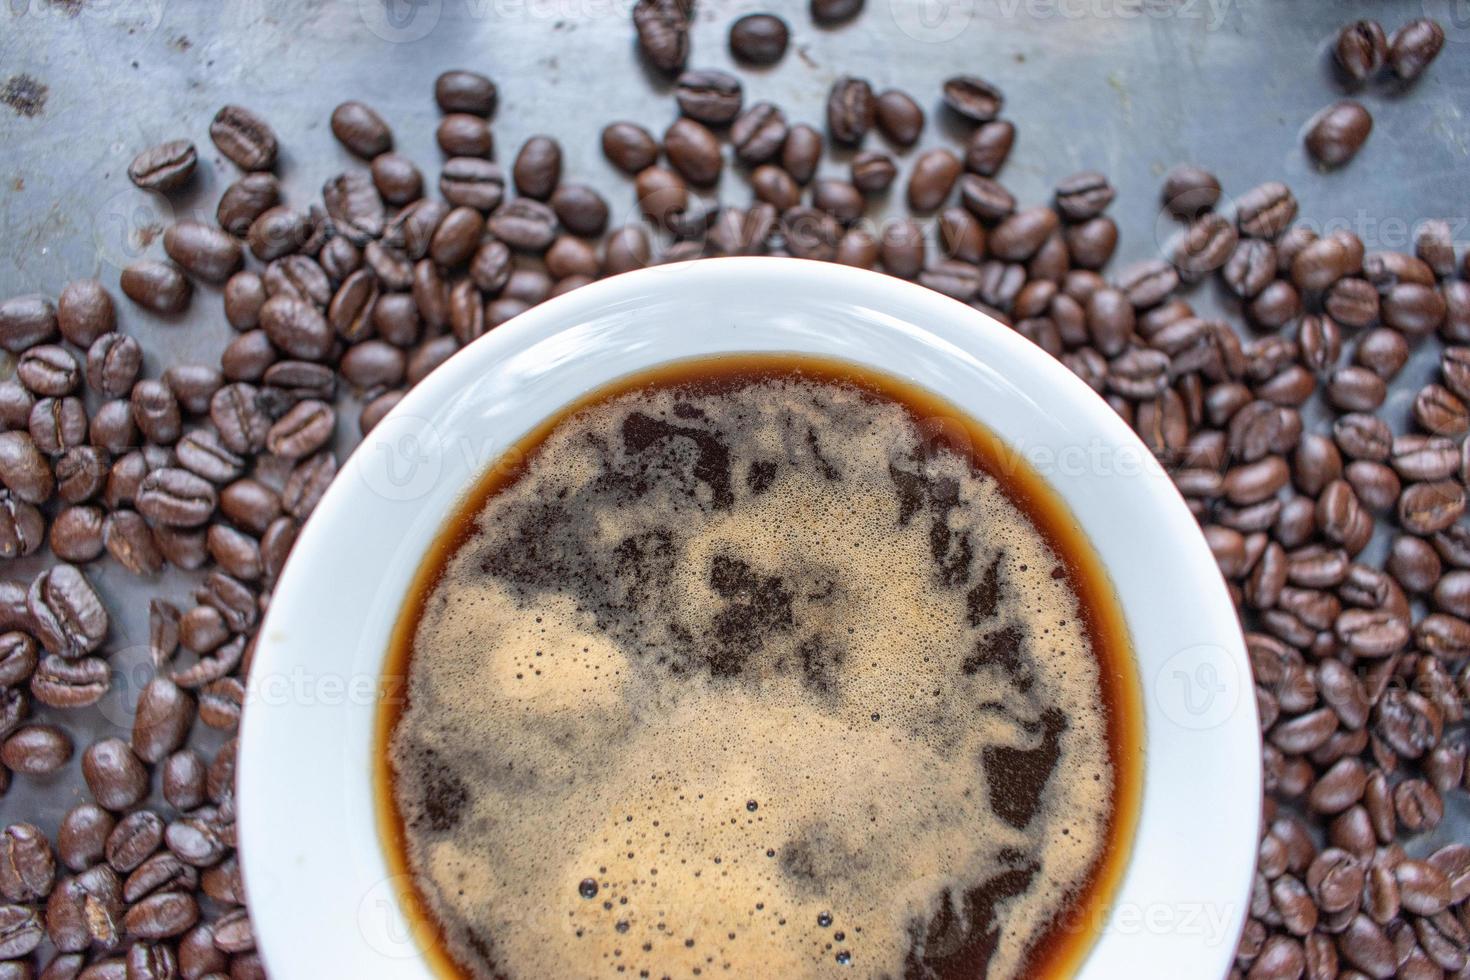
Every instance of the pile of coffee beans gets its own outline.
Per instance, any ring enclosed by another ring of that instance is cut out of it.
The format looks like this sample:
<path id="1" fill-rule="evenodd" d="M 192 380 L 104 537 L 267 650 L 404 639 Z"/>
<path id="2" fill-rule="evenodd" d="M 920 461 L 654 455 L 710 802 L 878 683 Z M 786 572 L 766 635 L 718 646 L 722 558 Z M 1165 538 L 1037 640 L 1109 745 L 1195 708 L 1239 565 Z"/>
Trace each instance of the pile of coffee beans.
<path id="1" fill-rule="evenodd" d="M 1119 236 L 1108 177 L 1091 170 L 1061 177 L 1050 201 L 1018 202 L 999 177 L 1018 135 L 998 85 L 960 75 L 918 97 L 847 75 L 833 84 L 817 127 L 766 101 L 747 102 L 740 77 L 689 67 L 691 0 L 639 0 L 632 21 L 647 61 L 673 77 L 672 122 L 659 135 L 632 121 L 611 122 L 599 135 L 604 155 L 629 176 L 632 221 L 614 224 L 610 202 L 564 173 L 562 145 L 549 134 L 526 140 L 506 172 L 495 160 L 496 83 L 471 70 L 438 77 L 437 179 L 395 149 L 392 128 L 369 104 L 347 100 L 330 113 L 331 132 L 363 164 L 326 181 L 319 200 L 288 202 L 273 171 L 280 142 L 268 121 L 244 106 L 223 106 L 207 127 L 214 148 L 238 170 L 211 220 L 180 220 L 162 234 L 162 256 L 129 264 L 114 286 L 90 279 L 0 302 L 0 343 L 15 367 L 0 392 L 0 556 L 51 555 L 33 580 L 0 579 L 0 787 L 55 772 L 79 752 L 85 792 L 52 839 L 26 821 L 0 830 L 0 978 L 260 977 L 235 848 L 234 741 L 257 627 L 296 536 L 337 471 L 338 429 L 369 431 L 402 396 L 462 346 L 543 300 L 637 266 L 716 255 L 783 255 L 842 262 L 913 280 L 988 313 L 1061 360 L 1129 422 L 1173 477 L 1200 523 L 1239 609 L 1255 674 L 1268 796 L 1250 916 L 1232 976 L 1262 978 L 1470 976 L 1470 846 L 1419 847 L 1467 781 L 1466 697 L 1470 695 L 1470 440 L 1470 256 L 1458 257 L 1446 222 L 1423 221 L 1413 254 L 1370 250 L 1350 231 L 1318 236 L 1299 223 L 1293 191 L 1274 181 L 1226 196 L 1220 180 L 1200 166 L 1180 165 L 1165 177 L 1161 202 L 1179 228 L 1165 255 L 1110 271 Z M 169 565 L 196 577 L 191 603 L 151 602 L 150 650 L 157 674 L 138 694 L 130 735 L 80 744 L 68 725 L 32 720 L 32 704 L 54 719 L 99 703 L 113 687 L 108 604 L 89 571 L 106 562 L 148 581 Z M 132 304 L 180 322 L 222 314 L 237 333 L 212 364 L 173 363 L 151 377 L 116 290 Z M 1371 21 L 1349 26 L 1333 48 L 1348 77 L 1366 81 L 1386 63 L 1400 80 L 1417 76 L 1443 43 L 1437 24 L 1415 20 L 1388 37 Z M 183 136 L 139 152 L 128 173 L 142 191 L 167 194 L 190 183 L 201 150 Z M 903 191 L 911 215 L 874 224 L 869 199 L 890 187 L 933 111 L 953 115 L 964 142 L 915 154 Z M 766 65 L 783 58 L 792 32 L 779 16 L 755 13 L 733 22 L 727 40 L 739 62 Z M 1384 410 L 1388 392 L 1414 347 L 1435 345 L 1441 376 L 1418 391 L 1406 418 Z M 1363 119 L 1335 108 L 1313 129 L 1318 157 L 1347 159 Z M 1197 314 L 1188 294 L 1210 278 L 1237 300 L 1228 321 Z M 749 182 L 749 200 L 712 203 L 708 192 L 729 168 Z M 812 0 L 812 17 L 827 25 L 857 16 L 861 0 Z M 843 148 L 847 177 L 816 176 L 828 144 Z M 1373 537 L 1392 539 L 1382 563 L 1364 559 Z M 340 406 L 364 406 L 344 425 Z"/>

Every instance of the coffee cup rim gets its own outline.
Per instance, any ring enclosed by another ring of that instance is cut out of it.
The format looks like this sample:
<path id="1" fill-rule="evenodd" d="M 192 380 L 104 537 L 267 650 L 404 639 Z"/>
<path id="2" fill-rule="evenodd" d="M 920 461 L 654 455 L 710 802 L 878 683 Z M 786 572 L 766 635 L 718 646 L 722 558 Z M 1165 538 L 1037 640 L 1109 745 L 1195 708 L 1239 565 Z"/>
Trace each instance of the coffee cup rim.
<path id="1" fill-rule="evenodd" d="M 378 708 L 378 675 L 407 585 L 454 500 L 509 445 L 559 407 L 614 379 L 670 360 L 749 350 L 796 352 L 857 361 L 920 385 L 958 405 L 1005 439 L 1051 455 L 1053 471 L 1042 473 L 1072 510 L 1112 575 L 1135 644 L 1144 717 L 1143 799 L 1127 867 L 1077 976 L 1089 979 L 1129 974 L 1222 975 L 1228 971 L 1248 908 L 1261 808 L 1260 738 L 1250 669 L 1238 620 L 1212 555 L 1180 495 L 1144 445 L 1107 403 L 1055 359 L 982 311 L 894 277 L 833 264 L 786 258 L 713 258 L 648 268 L 601 280 L 540 304 L 467 345 L 411 390 L 350 455 L 298 538 L 258 634 L 240 734 L 237 797 L 240 856 L 258 948 L 273 976 L 432 977 L 414 938 L 403 936 L 402 890 L 390 879 L 373 803 L 372 731 Z M 1056 450 L 1083 447 L 1078 470 L 1061 470 Z M 404 459 L 435 471 L 413 470 L 402 483 Z"/>

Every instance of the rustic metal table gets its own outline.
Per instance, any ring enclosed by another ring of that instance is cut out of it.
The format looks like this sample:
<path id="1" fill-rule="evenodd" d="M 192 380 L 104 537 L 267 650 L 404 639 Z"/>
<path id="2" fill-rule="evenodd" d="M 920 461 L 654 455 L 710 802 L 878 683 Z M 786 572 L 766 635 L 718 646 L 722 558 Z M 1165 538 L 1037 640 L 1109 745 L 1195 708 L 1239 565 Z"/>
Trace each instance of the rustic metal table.
<path id="1" fill-rule="evenodd" d="M 857 20 L 831 30 L 813 25 L 802 2 L 698 0 L 691 64 L 730 68 L 725 31 L 738 14 L 774 8 L 794 27 L 791 51 L 775 68 L 742 71 L 748 100 L 775 100 L 792 119 L 821 125 L 825 95 L 835 76 L 851 72 L 914 94 L 931 114 L 922 145 L 954 141 L 961 133 L 938 109 L 939 82 L 957 71 L 981 74 L 1002 87 L 1021 135 L 1002 178 L 1022 202 L 1048 201 L 1054 180 L 1083 167 L 1103 170 L 1115 181 L 1122 242 L 1114 265 L 1155 255 L 1175 226 L 1159 213 L 1159 179 L 1174 162 L 1191 160 L 1218 172 L 1229 195 L 1271 178 L 1288 181 L 1300 199 L 1302 220 L 1319 229 L 1350 228 L 1371 248 L 1408 249 L 1416 221 L 1447 217 L 1461 246 L 1470 238 L 1470 120 L 1470 16 L 1462 0 L 1326 3 L 1255 0 L 871 0 Z M 377 108 L 395 130 L 397 146 L 435 174 L 433 78 L 447 67 L 470 67 L 496 79 L 501 95 L 494 131 L 502 160 L 534 132 L 552 134 L 564 145 L 567 175 L 595 185 L 613 203 L 615 219 L 633 216 L 631 182 L 602 159 L 597 133 L 609 119 L 628 118 L 659 132 L 674 117 L 668 82 L 644 65 L 635 50 L 627 0 L 7 0 L 0 23 L 0 294 L 56 293 L 68 279 L 95 275 L 114 288 L 122 264 L 161 251 L 157 235 L 173 218 L 198 213 L 211 220 L 217 195 L 236 173 L 207 140 L 207 123 L 221 103 L 240 102 L 269 118 L 284 142 L 279 171 L 292 201 L 312 201 L 326 178 L 355 163 L 333 139 L 326 121 L 336 102 L 357 97 Z M 1357 16 L 1374 16 L 1389 28 L 1421 14 L 1437 17 L 1448 33 L 1444 52 L 1422 79 L 1405 90 L 1381 82 L 1358 93 L 1376 119 L 1363 153 L 1341 171 L 1321 174 L 1302 153 L 1300 131 L 1313 112 L 1343 95 L 1327 46 L 1336 27 Z M 103 705 L 66 720 L 74 734 L 125 732 L 136 690 L 147 680 L 147 598 L 188 596 L 192 577 L 174 572 L 143 583 L 106 558 L 88 568 L 111 601 L 116 684 Z M 205 287 L 184 323 L 159 320 L 118 297 L 122 329 L 141 338 L 150 375 L 170 363 L 215 361 L 230 335 L 215 289 Z M 183 136 L 200 146 L 201 172 L 183 195 L 168 199 L 136 190 L 126 178 L 128 161 L 142 147 Z M 76 760 L 51 778 L 17 780 L 0 802 L 0 824 L 29 819 L 48 831 L 84 791 Z M 1404 372 L 1385 410 L 1397 421 L 1434 366 L 1422 355 Z M 1437 840 L 1470 827 L 1459 798 Z M 29 578 L 45 559 L 12 562 L 0 575 Z M 727 167 L 724 198 L 742 204 L 749 194 Z M 339 449 L 348 450 L 357 436 L 353 412 L 339 426 Z M 1220 308 L 1221 298 L 1205 286 L 1192 299 L 1204 311 Z"/>

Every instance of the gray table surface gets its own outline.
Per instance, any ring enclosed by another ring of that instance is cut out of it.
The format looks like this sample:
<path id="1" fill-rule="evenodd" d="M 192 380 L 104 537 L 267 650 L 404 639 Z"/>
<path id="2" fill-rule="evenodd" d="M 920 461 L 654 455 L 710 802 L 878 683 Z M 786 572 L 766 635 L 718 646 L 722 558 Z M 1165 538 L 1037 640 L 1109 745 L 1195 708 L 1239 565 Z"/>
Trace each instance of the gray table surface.
<path id="1" fill-rule="evenodd" d="M 1158 214 L 1159 179 L 1174 162 L 1191 160 L 1217 171 L 1229 195 L 1268 179 L 1287 180 L 1301 201 L 1302 220 L 1320 229 L 1350 227 L 1370 248 L 1411 248 L 1411 228 L 1426 217 L 1448 217 L 1462 246 L 1470 237 L 1470 22 L 1462 0 L 1327 3 L 1244 0 L 869 0 L 861 18 L 836 30 L 813 26 L 802 3 L 749 0 L 698 0 L 691 65 L 730 68 L 724 32 L 738 14 L 765 9 L 785 14 L 793 29 L 792 49 L 773 69 L 743 71 L 747 101 L 773 99 L 795 120 L 822 126 L 824 98 L 833 78 L 848 72 L 909 91 L 931 112 L 921 147 L 953 141 L 963 130 L 936 110 L 941 79 L 958 72 L 980 73 L 1002 87 L 1021 134 L 1002 179 L 1022 202 L 1045 202 L 1056 179 L 1080 168 L 1100 168 L 1114 179 L 1122 240 L 1115 264 L 1153 256 L 1174 226 Z M 632 216 L 631 183 L 601 157 L 597 133 L 609 118 L 631 118 L 660 133 L 674 115 L 667 82 L 643 66 L 633 44 L 628 0 L 413 0 L 333 0 L 8 0 L 0 15 L 0 294 L 55 293 L 71 278 L 95 275 L 114 288 L 121 266 L 141 255 L 161 255 L 156 233 L 176 216 L 212 217 L 218 194 L 236 173 L 207 140 L 208 120 L 225 101 L 251 106 L 272 122 L 284 144 L 280 172 L 292 202 L 314 201 L 325 178 L 356 164 L 331 137 L 327 116 L 338 101 L 357 97 L 376 107 L 395 130 L 397 146 L 437 176 L 432 79 L 445 68 L 466 66 L 498 82 L 497 157 L 506 161 L 531 133 L 553 134 L 564 146 L 567 178 L 591 183 L 606 194 L 618 219 Z M 1382 83 L 1358 93 L 1376 117 L 1373 135 L 1359 157 L 1339 173 L 1318 173 L 1299 147 L 1303 123 L 1342 94 L 1327 47 L 1335 28 L 1356 16 L 1375 16 L 1389 29 L 1424 14 L 1439 17 L 1449 35 L 1443 54 L 1416 86 L 1403 91 Z M 192 579 L 174 572 L 143 584 L 106 559 L 88 569 L 110 600 L 118 684 L 100 708 L 66 719 L 73 732 L 113 733 L 128 724 L 134 692 L 146 681 L 147 598 L 158 594 L 186 600 Z M 201 288 L 184 323 L 160 321 L 117 296 L 122 328 L 143 340 L 150 375 L 175 362 L 214 361 L 230 335 L 213 288 Z M 185 194 L 168 200 L 136 190 L 125 177 L 132 155 L 150 144 L 184 136 L 199 145 L 202 171 Z M 0 824 L 25 818 L 48 829 L 84 791 L 76 761 L 47 780 L 20 779 L 0 801 Z M 1433 371 L 1433 357 L 1419 356 L 1405 373 L 1386 410 L 1396 424 L 1406 417 L 1412 393 Z M 723 199 L 744 204 L 749 193 L 727 167 Z M 1191 297 L 1202 310 L 1220 309 L 1220 297 L 1208 286 Z M 349 449 L 356 435 L 355 412 L 339 425 L 339 446 Z M 1467 826 L 1461 799 L 1438 838 Z M 40 565 L 30 558 L 0 572 L 27 579 Z M 844 173 L 840 158 L 822 166 Z"/>

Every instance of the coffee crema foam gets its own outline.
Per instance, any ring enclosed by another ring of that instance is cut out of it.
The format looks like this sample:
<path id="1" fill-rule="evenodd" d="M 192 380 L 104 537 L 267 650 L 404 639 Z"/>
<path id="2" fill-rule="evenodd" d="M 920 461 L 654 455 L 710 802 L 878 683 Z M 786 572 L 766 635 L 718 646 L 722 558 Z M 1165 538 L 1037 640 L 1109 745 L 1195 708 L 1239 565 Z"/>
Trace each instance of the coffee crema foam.
<path id="1" fill-rule="evenodd" d="M 406 706 L 392 733 L 389 758 L 409 865 L 455 960 L 475 976 L 1014 977 L 1025 969 L 1028 953 L 1064 916 L 1107 846 L 1115 783 L 1098 659 L 1064 565 L 998 481 L 925 436 L 905 406 L 866 390 L 792 375 L 725 387 L 652 387 L 593 405 L 559 422 L 514 482 L 490 496 L 427 597 L 413 635 Z"/>

